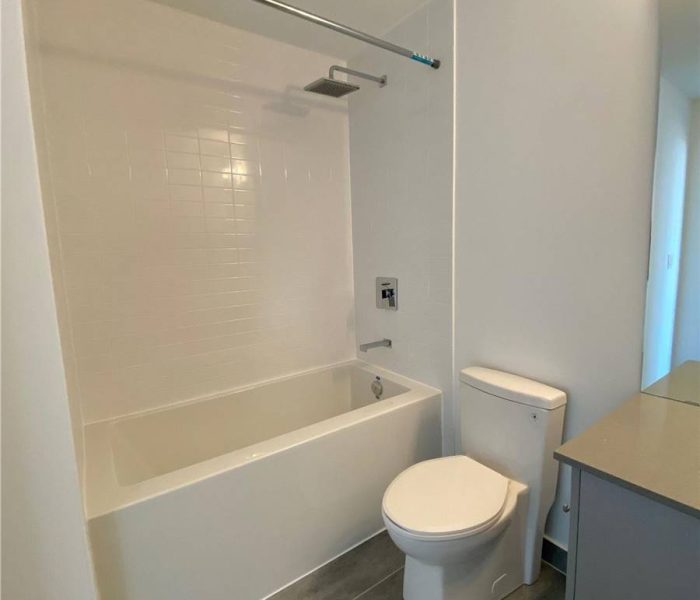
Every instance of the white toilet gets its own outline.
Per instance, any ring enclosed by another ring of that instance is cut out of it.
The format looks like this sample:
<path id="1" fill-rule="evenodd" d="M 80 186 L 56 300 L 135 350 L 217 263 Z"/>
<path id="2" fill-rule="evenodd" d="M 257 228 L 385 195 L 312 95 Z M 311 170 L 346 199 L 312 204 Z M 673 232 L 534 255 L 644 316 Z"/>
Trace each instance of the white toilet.
<path id="1" fill-rule="evenodd" d="M 421 462 L 405 470 L 388 487 L 383 497 L 382 512 L 389 535 L 406 556 L 403 593 L 405 600 L 481 600 L 502 598 L 524 583 L 533 583 L 539 575 L 540 557 L 545 520 L 554 498 L 558 470 L 552 453 L 561 442 L 566 399 L 564 392 L 519 376 L 479 367 L 462 370 L 460 377 L 461 433 L 464 454 Z"/>

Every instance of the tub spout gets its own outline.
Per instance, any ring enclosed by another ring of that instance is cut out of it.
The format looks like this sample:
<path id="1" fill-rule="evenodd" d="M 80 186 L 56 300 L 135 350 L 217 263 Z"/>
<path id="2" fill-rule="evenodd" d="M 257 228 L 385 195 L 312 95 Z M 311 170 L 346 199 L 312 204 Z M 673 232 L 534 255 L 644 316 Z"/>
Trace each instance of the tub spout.
<path id="1" fill-rule="evenodd" d="M 359 348 L 361 352 L 367 352 L 367 350 L 378 347 L 383 347 L 392 348 L 392 341 L 385 338 L 381 340 L 363 344 L 360 344 Z"/>

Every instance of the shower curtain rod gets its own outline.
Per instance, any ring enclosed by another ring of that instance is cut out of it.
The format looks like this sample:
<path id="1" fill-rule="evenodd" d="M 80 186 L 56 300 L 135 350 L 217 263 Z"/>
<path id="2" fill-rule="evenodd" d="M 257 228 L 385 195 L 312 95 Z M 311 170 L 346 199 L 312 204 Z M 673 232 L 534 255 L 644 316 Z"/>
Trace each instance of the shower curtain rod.
<path id="1" fill-rule="evenodd" d="M 413 60 L 427 65 L 437 70 L 440 65 L 440 60 L 432 58 L 352 28 L 277 0 L 252 0 L 254 1 L 286 13 L 303 19 L 386 50 L 409 58 Z"/>

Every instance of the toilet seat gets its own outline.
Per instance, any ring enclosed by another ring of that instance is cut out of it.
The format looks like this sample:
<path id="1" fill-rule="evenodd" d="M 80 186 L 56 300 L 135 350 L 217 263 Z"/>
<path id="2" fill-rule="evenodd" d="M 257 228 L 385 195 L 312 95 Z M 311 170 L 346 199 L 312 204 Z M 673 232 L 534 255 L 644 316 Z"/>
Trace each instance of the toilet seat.
<path id="1" fill-rule="evenodd" d="M 385 492 L 382 507 L 385 516 L 401 529 L 412 535 L 424 538 L 467 537 L 486 530 L 498 520 L 504 510 L 510 482 L 506 477 L 468 457 L 461 455 L 425 461 L 412 466 L 395 478 Z"/>

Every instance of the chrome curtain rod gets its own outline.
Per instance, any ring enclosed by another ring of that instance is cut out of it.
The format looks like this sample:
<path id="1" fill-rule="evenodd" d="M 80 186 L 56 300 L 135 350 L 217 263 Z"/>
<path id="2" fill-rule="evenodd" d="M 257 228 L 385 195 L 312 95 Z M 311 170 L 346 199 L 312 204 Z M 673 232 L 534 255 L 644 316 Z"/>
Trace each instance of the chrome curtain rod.
<path id="1" fill-rule="evenodd" d="M 367 43 L 409 58 L 413 60 L 427 65 L 437 70 L 440 65 L 440 60 L 432 58 L 352 28 L 277 0 L 253 0 L 259 3 L 319 25 Z"/>

